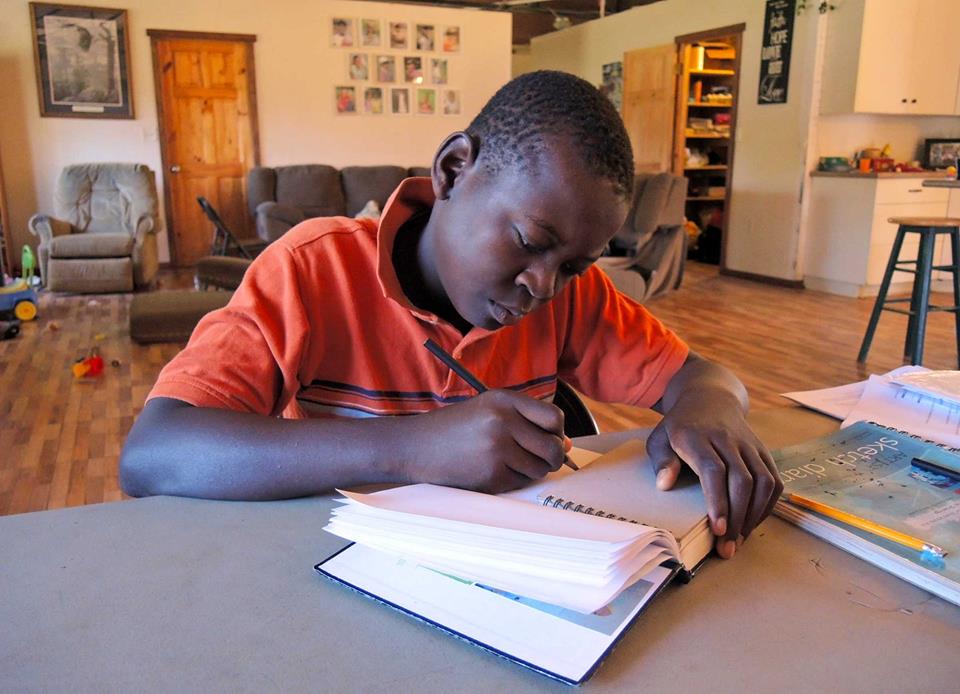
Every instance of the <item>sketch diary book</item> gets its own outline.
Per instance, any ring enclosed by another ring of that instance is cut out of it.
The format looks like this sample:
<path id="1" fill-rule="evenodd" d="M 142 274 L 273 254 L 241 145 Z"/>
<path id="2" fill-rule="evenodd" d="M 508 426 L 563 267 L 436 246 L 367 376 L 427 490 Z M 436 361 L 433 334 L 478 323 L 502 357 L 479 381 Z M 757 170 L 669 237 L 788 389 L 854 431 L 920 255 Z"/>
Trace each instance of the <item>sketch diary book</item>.
<path id="1" fill-rule="evenodd" d="M 774 457 L 785 487 L 784 495 L 796 494 L 829 507 L 942 548 L 946 556 L 933 556 L 783 500 L 777 503 L 774 512 L 781 517 L 864 560 L 950 602 L 960 605 L 960 456 L 957 451 L 907 433 L 869 422 L 859 422 L 827 436 L 776 451 Z"/>
<path id="2" fill-rule="evenodd" d="M 431 485 L 411 485 L 369 494 L 344 493 L 343 505 L 335 509 L 326 530 L 355 542 L 315 567 L 321 574 L 408 614 L 516 662 L 568 683 L 579 683 L 589 677 L 629 625 L 674 576 L 694 569 L 713 548 L 700 485 L 669 492 L 659 492 L 641 441 L 632 441 L 601 457 L 579 472 L 564 472 L 518 492 L 496 496 Z"/>

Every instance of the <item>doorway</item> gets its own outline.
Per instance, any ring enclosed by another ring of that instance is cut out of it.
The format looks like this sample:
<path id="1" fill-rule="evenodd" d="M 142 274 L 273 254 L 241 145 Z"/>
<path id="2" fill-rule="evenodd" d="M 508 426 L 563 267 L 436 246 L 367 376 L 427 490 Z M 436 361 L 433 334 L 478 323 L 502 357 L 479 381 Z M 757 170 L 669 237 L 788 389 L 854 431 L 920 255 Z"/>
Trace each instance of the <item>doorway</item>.
<path id="1" fill-rule="evenodd" d="M 697 227 L 697 233 L 690 238 L 689 258 L 725 267 L 728 217 L 734 159 L 734 151 L 742 34 L 746 25 L 740 24 L 677 37 L 675 41 L 679 62 L 673 158 L 673 172 L 689 179 L 684 216 Z"/>
<path id="2" fill-rule="evenodd" d="M 246 204 L 246 172 L 259 164 L 259 148 L 253 46 L 256 36 L 157 30 L 148 30 L 152 48 L 168 238 L 172 264 L 178 267 L 191 266 L 210 252 L 213 230 L 195 199 L 199 196 L 207 197 L 235 235 L 246 236 L 251 224 Z"/>

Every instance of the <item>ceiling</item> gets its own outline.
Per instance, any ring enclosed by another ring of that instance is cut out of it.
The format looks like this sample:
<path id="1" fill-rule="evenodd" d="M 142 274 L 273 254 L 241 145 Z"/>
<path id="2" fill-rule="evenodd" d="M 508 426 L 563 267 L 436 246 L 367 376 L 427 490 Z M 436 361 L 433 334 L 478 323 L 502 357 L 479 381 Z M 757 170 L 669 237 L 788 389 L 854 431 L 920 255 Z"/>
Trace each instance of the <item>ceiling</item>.
<path id="1" fill-rule="evenodd" d="M 561 18 L 567 18 L 572 25 L 599 18 L 601 2 L 604 6 L 605 15 L 623 11 L 635 6 L 650 4 L 660 0 L 400 0 L 405 4 L 418 4 L 449 7 L 481 9 L 510 12 L 513 16 L 513 45 L 529 44 L 532 37 L 551 32 L 563 27 L 566 22 Z"/>

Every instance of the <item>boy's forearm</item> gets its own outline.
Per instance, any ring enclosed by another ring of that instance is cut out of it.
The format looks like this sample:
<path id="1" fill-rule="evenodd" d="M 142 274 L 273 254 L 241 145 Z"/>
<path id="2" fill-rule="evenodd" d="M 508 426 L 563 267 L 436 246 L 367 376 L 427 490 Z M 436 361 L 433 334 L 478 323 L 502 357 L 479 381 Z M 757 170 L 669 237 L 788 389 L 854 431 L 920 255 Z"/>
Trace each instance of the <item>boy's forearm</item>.
<path id="1" fill-rule="evenodd" d="M 403 481 L 405 449 L 398 427 L 400 418 L 288 420 L 218 409 L 197 408 L 176 400 L 158 399 L 149 402 L 131 431 L 121 456 L 120 474 L 123 490 L 134 496 L 166 494 L 207 498 L 259 500 L 290 498 L 318 493 L 335 487 L 378 482 Z"/>
<path id="2" fill-rule="evenodd" d="M 691 351 L 682 367 L 670 381 L 663 396 L 654 409 L 662 413 L 669 412 L 679 399 L 686 397 L 706 397 L 720 401 L 729 398 L 731 402 L 736 402 L 745 414 L 749 408 L 749 398 L 745 387 L 736 375 L 728 369 L 714 362 L 705 359 Z"/>

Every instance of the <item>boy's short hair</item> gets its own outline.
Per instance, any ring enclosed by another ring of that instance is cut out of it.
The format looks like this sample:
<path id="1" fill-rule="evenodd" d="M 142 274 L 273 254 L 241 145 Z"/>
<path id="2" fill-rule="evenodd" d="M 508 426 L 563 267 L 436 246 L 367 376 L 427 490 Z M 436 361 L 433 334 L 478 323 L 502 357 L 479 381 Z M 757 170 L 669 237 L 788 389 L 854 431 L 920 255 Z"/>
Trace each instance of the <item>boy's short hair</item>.
<path id="1" fill-rule="evenodd" d="M 571 74 L 557 71 L 536 71 L 518 76 L 497 91 L 466 129 L 479 147 L 478 163 L 493 174 L 507 166 L 526 167 L 533 163 L 546 148 L 547 139 L 553 136 L 567 137 L 574 144 L 591 172 L 612 182 L 617 193 L 629 200 L 633 190 L 634 169 L 631 145 L 621 118 L 608 98 L 588 82 Z"/>

